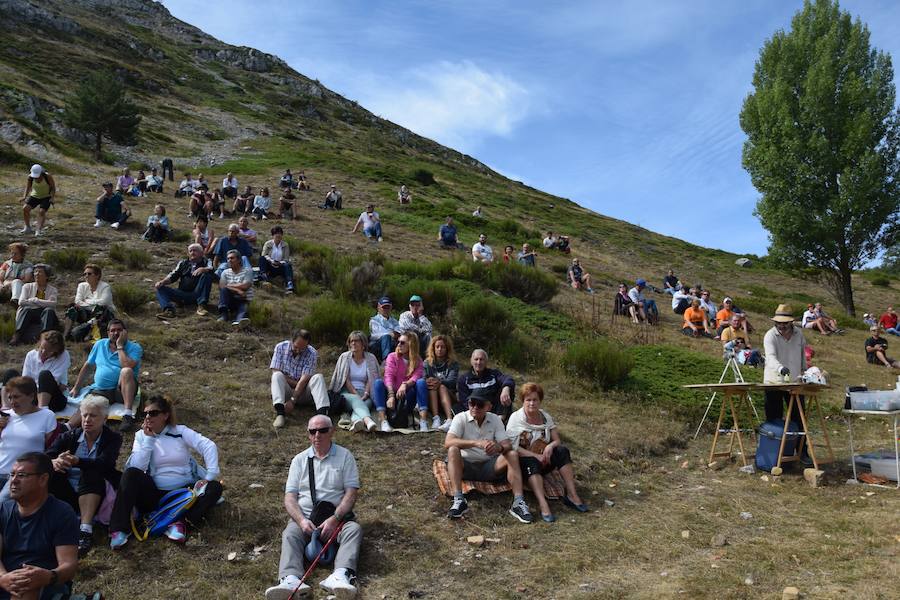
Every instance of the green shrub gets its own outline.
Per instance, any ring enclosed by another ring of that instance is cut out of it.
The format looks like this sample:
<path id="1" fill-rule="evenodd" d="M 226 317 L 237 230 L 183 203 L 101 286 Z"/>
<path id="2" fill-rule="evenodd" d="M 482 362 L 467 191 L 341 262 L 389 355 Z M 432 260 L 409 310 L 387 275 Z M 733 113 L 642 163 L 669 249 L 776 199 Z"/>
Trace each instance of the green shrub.
<path id="1" fill-rule="evenodd" d="M 470 296 L 460 300 L 454 309 L 453 320 L 459 331 L 460 337 L 469 342 L 472 346 L 487 348 L 492 351 L 503 346 L 512 336 L 515 326 L 515 322 L 507 308 L 494 298 L 483 296 Z"/>
<path id="2" fill-rule="evenodd" d="M 413 171 L 411 176 L 413 180 L 419 183 L 424 186 L 428 186 L 433 185 L 436 183 L 433 173 L 425 169 L 420 168 Z"/>
<path id="3" fill-rule="evenodd" d="M 617 385 L 627 377 L 634 365 L 634 358 L 620 346 L 603 339 L 594 339 L 586 341 L 578 341 L 568 346 L 563 357 L 564 367 L 582 380 L 586 380 L 607 389 Z"/>
<path id="4" fill-rule="evenodd" d="M 113 298 L 115 305 L 126 314 L 131 314 L 143 310 L 145 306 L 153 297 L 148 287 L 131 283 L 112 283 Z"/>
<path id="5" fill-rule="evenodd" d="M 559 289 L 558 281 L 549 273 L 535 268 L 514 263 L 506 264 L 499 263 L 491 265 L 485 269 L 481 280 L 482 284 L 506 296 L 518 298 L 525 302 L 535 304 L 547 302 L 553 298 Z"/>
<path id="6" fill-rule="evenodd" d="M 191 241 L 192 237 L 190 232 L 186 230 L 173 230 L 169 232 L 168 241 L 182 244 L 187 243 Z"/>
<path id="7" fill-rule="evenodd" d="M 368 322 L 373 311 L 366 306 L 337 298 L 329 297 L 324 297 L 313 302 L 307 315 L 302 322 L 303 327 L 311 332 L 316 343 L 329 343 L 340 347 L 344 346 L 347 336 L 353 330 L 368 331 Z"/>
<path id="8" fill-rule="evenodd" d="M 544 344 L 540 339 L 530 335 L 524 335 L 520 332 L 514 332 L 510 338 L 492 348 L 492 358 L 510 367 L 520 371 L 534 370 L 542 366 L 546 355 Z"/>
<path id="9" fill-rule="evenodd" d="M 67 248 L 59 250 L 48 250 L 44 252 L 42 260 L 57 270 L 66 271 L 74 271 L 83 269 L 84 265 L 89 262 L 90 254 L 87 250 L 76 248 Z"/>
<path id="10" fill-rule="evenodd" d="M 563 275 L 566 275 L 568 271 L 568 265 L 564 263 L 555 263 L 550 266 L 550 270 L 555 273 Z"/>
<path id="11" fill-rule="evenodd" d="M 267 302 L 251 301 L 248 305 L 248 316 L 250 319 L 251 326 L 257 329 L 266 329 L 273 325 L 273 310 L 271 304 Z"/>
<path id="12" fill-rule="evenodd" d="M 0 314 L 0 340 L 4 341 L 10 339 L 14 333 L 15 329 L 15 312 L 10 312 L 7 314 Z"/>
<path id="13" fill-rule="evenodd" d="M 384 286 L 382 295 L 386 295 L 390 297 L 398 309 L 405 310 L 409 299 L 412 295 L 418 295 L 422 297 L 426 313 L 430 319 L 445 315 L 453 304 L 455 299 L 454 289 L 448 282 L 425 279 L 413 279 L 409 280 L 403 277 L 394 276 L 383 279 Z"/>
<path id="14" fill-rule="evenodd" d="M 109 251 L 110 258 L 117 266 L 126 266 L 130 269 L 141 270 L 148 266 L 152 260 L 152 256 L 145 250 L 127 247 L 123 244 L 112 244 Z"/>
<path id="15" fill-rule="evenodd" d="M 882 287 L 890 287 L 891 281 L 889 277 L 882 275 L 877 275 L 871 279 L 872 285 Z"/>

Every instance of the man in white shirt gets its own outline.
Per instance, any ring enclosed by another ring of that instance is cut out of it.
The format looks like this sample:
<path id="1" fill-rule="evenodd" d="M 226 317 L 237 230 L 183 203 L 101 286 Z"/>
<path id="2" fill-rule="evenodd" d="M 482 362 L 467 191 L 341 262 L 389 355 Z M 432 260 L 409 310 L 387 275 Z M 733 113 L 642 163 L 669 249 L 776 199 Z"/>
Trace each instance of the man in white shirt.
<path id="1" fill-rule="evenodd" d="M 184 178 L 180 183 L 178 188 L 175 193 L 175 197 L 192 196 L 199 186 L 197 181 L 191 178 L 191 173 L 185 173 Z"/>
<path id="2" fill-rule="evenodd" d="M 333 573 L 320 582 L 320 587 L 339 598 L 353 598 L 356 594 L 356 571 L 363 533 L 352 512 L 361 486 L 355 457 L 346 449 L 332 442 L 334 427 L 330 418 L 323 415 L 315 415 L 308 421 L 308 432 L 311 444 L 308 449 L 296 455 L 292 460 L 285 488 L 284 506 L 291 519 L 282 534 L 282 545 L 279 566 L 279 584 L 266 590 L 265 600 L 285 600 L 310 596 L 311 587 L 300 579 L 304 572 L 304 557 L 310 543 L 313 548 L 321 548 L 338 531 L 333 544 L 337 544 Z"/>
<path id="3" fill-rule="evenodd" d="M 229 172 L 223 180 L 222 185 L 222 192 L 225 197 L 233 200 L 236 199 L 238 191 L 238 180 Z"/>
<path id="4" fill-rule="evenodd" d="M 472 248 L 472 253 L 473 261 L 478 262 L 491 263 L 493 260 L 493 252 L 491 247 L 486 244 L 487 238 L 483 233 L 479 235 L 479 240 Z"/>
<path id="5" fill-rule="evenodd" d="M 228 250 L 227 255 L 227 261 L 228 267 L 221 274 L 219 283 L 220 295 L 218 308 L 219 314 L 217 321 L 224 322 L 228 319 L 229 311 L 235 311 L 235 316 L 232 325 L 235 329 L 244 328 L 249 325 L 251 319 L 247 316 L 249 302 L 253 296 L 253 270 L 243 266 L 240 253 L 236 250 Z"/>
<path id="6" fill-rule="evenodd" d="M 533 517 L 524 499 L 522 477 L 517 454 L 509 441 L 504 424 L 499 416 L 490 411 L 490 402 L 487 389 L 474 388 L 468 398 L 468 410 L 457 414 L 453 419 L 445 439 L 445 447 L 448 451 L 447 463 L 451 489 L 454 499 L 447 517 L 455 519 L 461 518 L 469 509 L 462 491 L 462 480 L 495 481 L 504 476 L 512 488 L 514 500 L 509 513 L 522 523 L 533 523 Z"/>
<path id="7" fill-rule="evenodd" d="M 151 192 L 159 193 L 163 193 L 163 187 L 164 181 L 163 177 L 158 175 L 158 171 L 155 167 L 151 169 L 151 175 L 147 179 L 147 190 Z"/>
<path id="8" fill-rule="evenodd" d="M 378 241 L 379 242 L 383 241 L 382 234 L 382 230 L 380 216 L 374 209 L 374 205 L 370 203 L 360 215 L 351 233 L 357 233 L 362 226 L 364 235 L 369 239 Z"/>

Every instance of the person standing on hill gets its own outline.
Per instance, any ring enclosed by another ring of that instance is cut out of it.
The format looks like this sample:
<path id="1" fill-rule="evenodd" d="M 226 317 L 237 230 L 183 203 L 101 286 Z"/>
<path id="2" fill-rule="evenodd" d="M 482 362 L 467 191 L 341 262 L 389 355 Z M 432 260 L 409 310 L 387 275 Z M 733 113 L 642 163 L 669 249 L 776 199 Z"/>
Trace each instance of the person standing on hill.
<path id="1" fill-rule="evenodd" d="M 174 164 L 172 158 L 165 158 L 161 161 L 162 175 L 163 179 L 168 175 L 168 180 L 174 182 Z"/>
<path id="2" fill-rule="evenodd" d="M 40 164 L 34 164 L 31 168 L 27 182 L 25 192 L 21 200 L 24 204 L 23 209 L 24 228 L 19 232 L 23 234 L 29 234 L 33 232 L 35 236 L 40 236 L 43 230 L 46 214 L 53 202 L 56 191 L 56 186 L 53 177 Z M 38 208 L 38 213 L 36 229 L 32 230 L 30 216 L 33 208 Z"/>
<path id="3" fill-rule="evenodd" d="M 805 350 L 807 343 L 800 327 L 795 326 L 793 312 L 789 305 L 779 304 L 772 319 L 774 325 L 764 336 L 763 342 L 765 354 L 764 383 L 780 384 L 786 381 L 796 382 L 807 369 Z M 789 391 L 772 390 L 765 392 L 765 414 L 767 422 L 783 419 L 785 402 L 789 399 Z M 799 410 L 795 408 L 788 417 L 792 421 L 801 429 Z M 804 440 L 801 436 L 802 454 L 804 465 L 808 460 Z M 804 397 L 800 395 L 799 402 L 803 406 Z"/>

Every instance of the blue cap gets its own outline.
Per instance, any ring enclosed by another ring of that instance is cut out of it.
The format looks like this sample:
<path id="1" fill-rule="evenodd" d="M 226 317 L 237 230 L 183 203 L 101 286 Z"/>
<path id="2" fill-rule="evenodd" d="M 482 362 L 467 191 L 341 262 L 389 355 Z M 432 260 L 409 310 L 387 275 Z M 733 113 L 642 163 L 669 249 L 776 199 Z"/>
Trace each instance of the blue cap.
<path id="1" fill-rule="evenodd" d="M 646 280 L 642 278 L 640 278 L 636 280 L 636 285 L 641 286 L 645 286 L 646 284 Z"/>
<path id="2" fill-rule="evenodd" d="M 409 303 L 418 302 L 422 302 L 422 300 L 421 296 L 417 295 L 412 295 L 409 299 Z"/>
<path id="3" fill-rule="evenodd" d="M 391 299 L 387 296 L 383 296 L 378 300 L 378 304 L 379 306 L 384 305 L 392 305 L 392 303 Z"/>

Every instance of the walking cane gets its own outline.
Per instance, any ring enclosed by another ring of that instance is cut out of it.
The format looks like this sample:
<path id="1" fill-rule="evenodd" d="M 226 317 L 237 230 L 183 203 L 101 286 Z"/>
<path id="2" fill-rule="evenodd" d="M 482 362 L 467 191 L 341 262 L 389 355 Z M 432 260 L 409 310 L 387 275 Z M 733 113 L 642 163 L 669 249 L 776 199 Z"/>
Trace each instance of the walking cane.
<path id="1" fill-rule="evenodd" d="M 335 540 L 345 523 L 343 520 L 327 541 L 305 572 L 299 583 L 289 596 L 287 600 L 293 600 L 295 594 L 300 588 L 307 578 L 315 568 L 327 549 Z"/>

